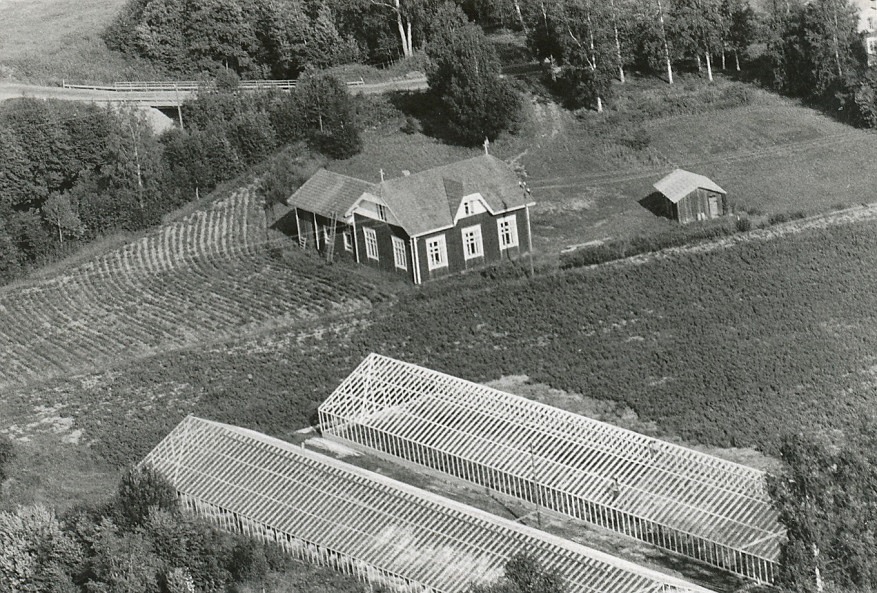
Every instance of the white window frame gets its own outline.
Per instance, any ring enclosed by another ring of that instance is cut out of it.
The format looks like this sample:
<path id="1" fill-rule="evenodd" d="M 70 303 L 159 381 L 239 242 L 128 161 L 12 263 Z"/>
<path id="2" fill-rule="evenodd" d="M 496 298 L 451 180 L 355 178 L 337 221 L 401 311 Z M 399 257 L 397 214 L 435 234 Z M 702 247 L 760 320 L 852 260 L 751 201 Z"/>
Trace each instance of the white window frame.
<path id="1" fill-rule="evenodd" d="M 353 252 L 353 247 L 352 236 L 350 231 L 345 231 L 342 233 L 344 249 L 349 252 Z"/>
<path id="2" fill-rule="evenodd" d="M 382 204 L 376 203 L 376 210 L 378 218 L 383 221 L 387 221 L 387 207 Z"/>
<path id="3" fill-rule="evenodd" d="M 461 234 L 463 245 L 464 260 L 469 260 L 479 258 L 484 256 L 483 239 L 482 237 L 481 224 L 471 226 L 461 229 Z M 470 251 L 470 247 L 474 248 L 474 252 Z"/>
<path id="4" fill-rule="evenodd" d="M 518 246 L 519 242 L 516 218 L 515 214 L 497 218 L 497 227 L 499 242 L 499 246 L 500 250 L 503 250 Z M 503 226 L 507 224 L 508 232 L 504 233 Z"/>
<path id="5" fill-rule="evenodd" d="M 448 256 L 445 235 L 444 234 L 426 239 L 425 244 L 426 249 L 427 265 L 430 271 L 448 267 Z"/>
<path id="6" fill-rule="evenodd" d="M 367 257 L 372 260 L 379 261 L 379 254 L 377 236 L 375 230 L 370 228 L 363 228 L 363 232 L 365 241 L 366 253 Z"/>
<path id="7" fill-rule="evenodd" d="M 407 257 L 405 243 L 401 238 L 394 236 L 392 238 L 393 247 L 394 263 L 396 268 L 404 270 L 407 270 Z"/>

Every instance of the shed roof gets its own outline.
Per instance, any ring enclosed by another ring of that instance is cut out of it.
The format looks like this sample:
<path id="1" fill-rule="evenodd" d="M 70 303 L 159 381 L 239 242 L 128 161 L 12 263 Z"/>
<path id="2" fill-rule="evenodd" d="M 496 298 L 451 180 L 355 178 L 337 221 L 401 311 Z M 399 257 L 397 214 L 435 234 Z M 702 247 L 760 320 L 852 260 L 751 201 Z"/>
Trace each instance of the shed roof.
<path id="1" fill-rule="evenodd" d="M 671 202 L 676 203 L 689 194 L 699 188 L 721 193 L 724 194 L 728 193 L 710 179 L 705 176 L 687 171 L 682 169 L 676 169 L 654 184 L 655 189 L 668 198 Z"/>
<path id="2" fill-rule="evenodd" d="M 355 178 L 326 170 L 321 168 L 296 191 L 288 198 L 287 204 L 328 217 L 340 215 L 347 211 L 365 192 L 373 190 L 374 184 Z"/>

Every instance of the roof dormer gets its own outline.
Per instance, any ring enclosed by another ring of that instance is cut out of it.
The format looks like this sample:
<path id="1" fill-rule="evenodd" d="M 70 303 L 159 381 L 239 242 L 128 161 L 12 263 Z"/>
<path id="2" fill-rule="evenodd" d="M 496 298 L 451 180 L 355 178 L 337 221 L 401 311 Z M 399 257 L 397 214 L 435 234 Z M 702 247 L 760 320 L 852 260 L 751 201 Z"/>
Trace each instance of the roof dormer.
<path id="1" fill-rule="evenodd" d="M 483 197 L 480 193 L 474 193 L 463 197 L 454 218 L 455 225 L 460 219 L 491 211 Z"/>

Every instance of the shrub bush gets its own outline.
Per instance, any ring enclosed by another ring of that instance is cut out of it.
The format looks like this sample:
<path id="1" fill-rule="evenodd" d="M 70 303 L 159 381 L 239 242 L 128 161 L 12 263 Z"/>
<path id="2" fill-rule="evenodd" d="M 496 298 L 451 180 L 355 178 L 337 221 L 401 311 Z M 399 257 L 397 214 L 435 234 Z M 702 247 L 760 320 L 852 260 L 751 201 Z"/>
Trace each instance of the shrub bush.
<path id="1" fill-rule="evenodd" d="M 751 230 L 752 226 L 751 220 L 745 217 L 737 218 L 735 225 L 738 232 L 747 232 Z"/>

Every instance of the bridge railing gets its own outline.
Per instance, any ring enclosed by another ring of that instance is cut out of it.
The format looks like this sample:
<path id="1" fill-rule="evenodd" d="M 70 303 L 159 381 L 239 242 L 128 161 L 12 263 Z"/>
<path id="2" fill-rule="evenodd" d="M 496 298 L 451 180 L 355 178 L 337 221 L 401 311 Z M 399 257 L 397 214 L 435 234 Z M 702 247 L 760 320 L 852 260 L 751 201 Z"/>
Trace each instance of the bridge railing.
<path id="1" fill-rule="evenodd" d="M 188 80 L 189 81 L 136 81 L 116 82 L 111 85 L 93 85 L 71 84 L 63 81 L 62 88 L 110 91 L 117 92 L 168 92 L 181 91 L 188 92 L 211 87 L 212 83 L 208 82 Z M 290 90 L 296 87 L 296 80 L 241 80 L 237 88 L 244 90 L 275 89 L 282 90 Z M 347 86 L 363 86 L 365 81 L 361 78 L 358 80 L 346 82 Z"/>

